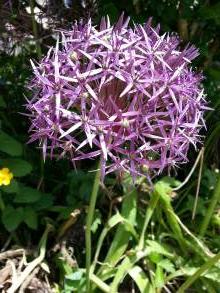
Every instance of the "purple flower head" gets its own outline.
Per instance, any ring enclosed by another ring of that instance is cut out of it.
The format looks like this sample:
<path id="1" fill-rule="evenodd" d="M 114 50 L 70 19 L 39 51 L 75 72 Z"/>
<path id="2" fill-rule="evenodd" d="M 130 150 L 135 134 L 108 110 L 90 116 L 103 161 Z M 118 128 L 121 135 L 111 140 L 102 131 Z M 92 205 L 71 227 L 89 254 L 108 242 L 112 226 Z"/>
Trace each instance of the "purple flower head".
<path id="1" fill-rule="evenodd" d="M 196 148 L 197 144 L 201 141 L 200 129 L 205 126 L 203 116 L 206 105 L 205 97 L 201 84 L 202 76 L 191 69 L 191 61 L 198 56 L 198 50 L 193 46 L 187 46 L 181 50 L 179 46 L 180 42 L 179 38 L 173 34 L 159 34 L 159 26 L 153 28 L 149 22 L 143 25 L 136 25 L 132 28 L 128 26 L 129 19 L 123 20 L 123 14 L 115 25 L 111 26 L 108 18 L 102 20 L 99 28 L 91 26 L 91 20 L 86 24 L 76 23 L 70 31 L 60 31 L 61 39 L 57 41 L 56 47 L 50 49 L 46 57 L 36 66 L 32 63 L 35 76 L 30 85 L 34 92 L 34 97 L 27 103 L 27 108 L 31 113 L 31 141 L 39 140 L 45 157 L 48 152 L 52 156 L 57 153 L 61 155 L 69 156 L 73 162 L 83 159 L 101 157 L 102 179 L 105 174 L 118 170 L 130 172 L 133 177 L 145 174 L 158 174 L 164 170 L 168 170 L 188 161 L 187 153 L 191 144 Z"/>

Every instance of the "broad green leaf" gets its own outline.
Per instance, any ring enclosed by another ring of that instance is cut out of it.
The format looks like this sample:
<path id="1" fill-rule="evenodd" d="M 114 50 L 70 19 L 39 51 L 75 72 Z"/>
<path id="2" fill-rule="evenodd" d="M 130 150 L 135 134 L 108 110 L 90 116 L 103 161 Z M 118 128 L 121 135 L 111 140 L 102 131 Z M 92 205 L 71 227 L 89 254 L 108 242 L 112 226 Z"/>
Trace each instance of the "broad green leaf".
<path id="1" fill-rule="evenodd" d="M 175 272 L 175 268 L 173 263 L 168 259 L 165 259 L 161 260 L 158 264 L 158 266 L 162 267 L 165 271 L 172 273 Z"/>
<path id="2" fill-rule="evenodd" d="M 11 136 L 7 134 L 2 131 L 0 131 L 0 151 L 4 152 L 12 156 L 18 156 L 22 155 L 22 144 L 16 140 Z"/>
<path id="3" fill-rule="evenodd" d="M 20 177 L 24 176 L 28 174 L 32 171 L 32 166 L 27 161 L 20 159 L 15 159 L 12 158 L 8 159 L 0 159 L 0 164 L 1 166 L 9 168 L 11 172 L 12 172 L 15 177 Z"/>
<path id="4" fill-rule="evenodd" d="M 151 253 L 155 253 L 163 255 L 170 257 L 171 257 L 174 255 L 168 251 L 164 246 L 156 241 L 152 240 L 147 240 L 146 242 L 146 246 L 144 247 L 148 248 L 149 252 Z"/>
<path id="5" fill-rule="evenodd" d="M 154 251 L 155 252 L 151 252 L 149 256 L 149 258 L 153 263 L 158 264 L 162 259 L 162 255 Z"/>
<path id="6" fill-rule="evenodd" d="M 18 182 L 14 179 L 13 178 L 9 185 L 5 186 L 1 186 L 2 191 L 4 191 L 6 193 L 16 193 L 18 192 L 20 187 L 19 186 Z"/>
<path id="7" fill-rule="evenodd" d="M 58 213 L 57 221 L 64 220 L 68 219 L 69 217 L 69 216 L 74 209 L 74 206 L 67 207 L 65 206 L 51 206 L 50 208 L 49 206 L 49 211 L 51 211 L 57 213 Z M 39 205 L 41 202 L 40 200 Z M 53 197 L 52 198 L 53 200 Z M 42 207 L 43 209 L 43 206 Z"/>
<path id="8" fill-rule="evenodd" d="M 20 207 L 16 209 L 11 206 L 7 206 L 3 211 L 2 216 L 2 220 L 3 224 L 8 231 L 11 232 L 15 230 L 23 220 L 23 209 Z"/>
<path id="9" fill-rule="evenodd" d="M 65 277 L 64 282 L 64 288 L 65 292 L 69 293 L 74 292 L 85 292 L 85 274 L 84 269 L 76 268 L 78 269 L 73 270 L 73 272 Z"/>
<path id="10" fill-rule="evenodd" d="M 14 199 L 14 202 L 19 203 L 32 203 L 36 202 L 42 197 L 42 193 L 36 189 L 30 188 L 32 187 L 21 186 L 19 190 L 18 195 L 17 193 Z"/>
<path id="11" fill-rule="evenodd" d="M 24 221 L 27 225 L 30 228 L 36 230 L 38 226 L 38 222 L 37 213 L 30 207 L 29 209 L 29 207 L 24 209 Z"/>
<path id="12" fill-rule="evenodd" d="M 50 194 L 44 193 L 43 192 L 41 197 L 40 200 L 35 203 L 33 208 L 34 208 L 35 211 L 39 211 L 43 210 L 48 209 L 53 206 L 54 197 Z M 73 208 L 72 207 L 69 213 L 70 214 L 72 212 Z"/>
<path id="13" fill-rule="evenodd" d="M 84 271 L 81 269 L 77 269 L 76 271 L 67 276 L 66 275 L 66 279 L 73 281 L 78 281 L 83 277 Z"/>
<path id="14" fill-rule="evenodd" d="M 154 291 L 150 283 L 148 278 L 145 273 L 142 269 L 142 268 L 138 266 L 135 266 L 128 272 L 131 277 L 136 284 L 141 293 L 154 293 Z"/>

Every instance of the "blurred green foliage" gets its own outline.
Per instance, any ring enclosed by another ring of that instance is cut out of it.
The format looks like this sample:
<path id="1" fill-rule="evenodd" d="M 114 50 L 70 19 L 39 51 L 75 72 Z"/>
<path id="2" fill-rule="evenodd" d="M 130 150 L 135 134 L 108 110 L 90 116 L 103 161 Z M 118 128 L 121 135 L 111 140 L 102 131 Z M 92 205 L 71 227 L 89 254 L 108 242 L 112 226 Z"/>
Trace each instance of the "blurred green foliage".
<path id="1" fill-rule="evenodd" d="M 135 191 L 131 177 L 117 178 L 113 175 L 106 179 L 106 186 L 101 188 L 93 226 L 93 257 L 97 251 L 98 244 L 100 249 L 99 254 L 101 261 L 94 260 L 94 271 L 98 277 L 110 287 L 112 280 L 122 293 L 134 287 L 135 292 L 163 292 L 161 288 L 167 292 L 175 292 L 186 279 L 194 275 L 203 264 L 211 262 L 211 256 L 220 250 L 220 221 L 219 204 L 215 209 L 204 238 L 199 236 L 201 223 L 206 215 L 219 174 L 220 96 L 220 1 L 194 0 L 165 0 L 161 1 L 151 0 L 101 0 L 96 2 L 84 0 L 88 5 L 84 9 L 81 1 L 73 1 L 71 8 L 66 9 L 62 1 L 48 1 L 49 5 L 45 13 L 52 13 L 54 27 L 70 26 L 71 22 L 85 16 L 90 9 L 94 24 L 98 23 L 102 15 L 108 14 L 113 23 L 123 11 L 135 22 L 143 22 L 152 17 L 155 25 L 160 23 L 162 32 L 177 32 L 183 40 L 182 44 L 193 43 L 200 49 L 200 56 L 193 65 L 204 74 L 204 84 L 210 106 L 214 110 L 207 113 L 207 131 L 204 131 L 205 139 L 205 151 L 200 189 L 195 220 L 191 219 L 195 198 L 198 176 L 198 167 L 192 177 L 180 191 L 172 192 L 172 188 L 186 177 L 190 171 L 196 155 L 194 151 L 190 150 L 191 163 L 184 167 L 174 179 L 159 178 L 160 198 L 147 229 L 147 238 L 145 242 L 146 254 L 140 257 L 136 248 L 144 221 L 145 210 L 150 201 L 150 190 L 146 183 L 137 184 Z M 29 1 L 2 1 L 0 5 L 2 18 L 0 24 L 0 40 L 15 39 L 14 45 L 10 50 L 1 50 L 0 55 L 0 168 L 7 167 L 15 175 L 10 185 L 0 187 L 0 248 L 10 239 L 11 245 L 32 246 L 38 243 L 46 223 L 51 223 L 56 231 L 51 237 L 47 255 L 48 263 L 53 267 L 55 276 L 53 280 L 57 292 L 83 292 L 85 284 L 84 255 L 84 230 L 86 209 L 92 188 L 94 173 L 89 171 L 94 169 L 95 164 L 86 161 L 78 164 L 76 172 L 69 160 L 52 161 L 48 158 L 44 164 L 37 144 L 28 145 L 28 119 L 24 114 L 25 110 L 24 105 L 30 96 L 26 86 L 32 74 L 29 59 L 37 59 L 39 54 L 36 48 L 40 46 L 43 54 L 55 41 L 51 35 L 51 28 L 44 28 L 41 23 L 37 23 L 37 36 L 33 31 L 31 19 L 23 7 L 29 5 Z M 218 262 L 193 283 L 193 292 L 219 292 L 220 266 Z M 68 247 L 73 247 L 77 265 L 73 266 L 63 257 L 62 250 L 58 253 L 54 252 L 54 244 L 64 237 Z M 72 223 L 71 213 L 78 209 L 81 215 Z M 6 22 L 14 25 L 15 31 L 11 33 L 5 29 Z M 70 230 L 66 228 L 70 220 Z M 22 17 L 24 26 L 20 26 Z M 104 235 L 102 240 L 99 235 Z"/>

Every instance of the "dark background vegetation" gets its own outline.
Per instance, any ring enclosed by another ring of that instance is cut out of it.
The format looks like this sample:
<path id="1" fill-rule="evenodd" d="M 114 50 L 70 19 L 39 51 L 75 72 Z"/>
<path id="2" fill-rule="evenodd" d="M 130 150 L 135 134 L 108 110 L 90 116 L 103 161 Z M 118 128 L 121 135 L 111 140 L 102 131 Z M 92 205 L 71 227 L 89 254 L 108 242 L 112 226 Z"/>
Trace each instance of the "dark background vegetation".
<path id="1" fill-rule="evenodd" d="M 15 246 L 21 246 L 32 249 L 37 245 L 47 222 L 52 224 L 55 231 L 50 238 L 47 259 L 51 265 L 50 279 L 62 287 L 66 266 L 57 256 L 61 249 L 61 239 L 65 238 L 68 247 L 74 247 L 75 258 L 80 266 L 84 264 L 84 235 L 85 215 L 94 176 L 89 170 L 94 169 L 95 163 L 86 161 L 78 164 L 78 172 L 75 172 L 71 163 L 64 159 L 59 161 L 47 159 L 44 164 L 38 144 L 27 144 L 29 123 L 28 118 L 24 115 L 26 102 L 25 98 L 31 96 L 25 87 L 32 75 L 29 59 L 38 60 L 55 42 L 54 30 L 58 28 L 70 28 L 73 21 L 81 18 L 86 19 L 91 16 L 94 24 L 98 24 L 101 16 L 108 14 L 112 22 L 116 21 L 119 15 L 123 12 L 135 22 L 142 23 L 152 17 L 155 25 L 160 23 L 162 32 L 176 32 L 181 36 L 183 45 L 189 42 L 194 44 L 200 49 L 200 56 L 193 64 L 196 70 L 204 72 L 204 85 L 209 106 L 214 109 L 206 114 L 207 129 L 204 133 L 205 137 L 205 152 L 199 200 L 196 220 L 191 222 L 191 217 L 198 175 L 198 170 L 187 185 L 173 201 L 173 205 L 176 211 L 186 225 L 196 233 L 199 221 L 204 217 L 216 179 L 216 171 L 219 167 L 220 101 L 220 1 L 185 0 L 181 1 L 171 0 L 99 0 L 84 0 L 62 1 L 48 0 L 46 5 L 42 6 L 39 1 L 0 1 L 0 167 L 8 166 L 15 176 L 11 185 L 0 189 L 0 206 L 1 210 L 0 227 L 0 246 L 4 251 Z M 120 198 L 123 189 L 118 178 L 112 176 L 106 179 L 106 187 L 101 189 L 102 196 L 99 202 L 94 228 L 94 232 L 99 232 L 109 213 L 109 206 L 120 208 Z M 209 229 L 207 242 L 210 249 L 218 250 L 220 245 L 219 226 L 220 216 L 216 210 L 215 224 Z M 189 164 L 184 166 L 176 178 L 182 180 L 187 176 L 197 155 L 192 148 L 189 155 L 191 159 Z M 71 212 L 77 209 L 80 211 L 73 229 L 67 229 L 62 225 L 68 221 Z M 195 284 L 195 290 L 202 290 L 200 286 Z M 94 241 L 99 237 L 94 233 Z M 36 22 L 34 18 L 35 13 L 38 17 Z M 216 285 L 211 285 L 218 290 Z"/>

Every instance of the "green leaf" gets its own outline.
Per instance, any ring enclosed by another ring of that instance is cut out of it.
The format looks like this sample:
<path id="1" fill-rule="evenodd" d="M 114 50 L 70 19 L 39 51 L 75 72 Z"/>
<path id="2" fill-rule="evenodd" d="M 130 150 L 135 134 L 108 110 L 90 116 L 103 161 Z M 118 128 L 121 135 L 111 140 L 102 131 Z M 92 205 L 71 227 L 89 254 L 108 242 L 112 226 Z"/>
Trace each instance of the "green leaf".
<path id="1" fill-rule="evenodd" d="M 49 208 L 53 206 L 54 197 L 50 194 L 44 193 L 42 193 L 42 195 L 39 201 L 35 203 L 33 208 L 34 208 L 35 211 L 44 210 Z M 71 210 L 69 213 L 70 214 L 73 209 L 72 207 Z"/>
<path id="2" fill-rule="evenodd" d="M 16 209 L 11 206 L 7 206 L 3 211 L 2 216 L 2 220 L 3 224 L 8 231 L 11 232 L 15 230 L 20 224 L 23 220 L 23 209 L 20 207 Z"/>
<path id="3" fill-rule="evenodd" d="M 163 269 L 159 266 L 157 266 L 155 276 L 155 284 L 156 288 L 163 288 L 165 282 L 164 278 Z"/>
<path id="4" fill-rule="evenodd" d="M 211 223 L 213 226 L 217 226 L 217 228 L 220 228 L 220 215 L 216 214 L 212 216 Z"/>
<path id="5" fill-rule="evenodd" d="M 118 287 L 119 285 L 128 273 L 135 265 L 138 262 L 142 259 L 148 256 L 150 251 L 148 248 L 145 248 L 145 249 L 141 251 L 140 250 L 134 251 L 136 250 L 130 250 L 130 253 L 126 255 L 117 268 L 114 278 L 111 284 L 111 288 L 110 292 L 118 292 Z"/>
<path id="6" fill-rule="evenodd" d="M 174 178 L 169 176 L 166 176 L 162 178 L 161 181 L 162 182 L 170 186 L 171 187 L 178 187 L 181 183 L 180 181 Z"/>
<path id="7" fill-rule="evenodd" d="M 68 219 L 69 217 L 69 216 L 73 210 L 74 208 L 74 206 L 67 207 L 59 206 L 53 206 L 48 210 L 59 213 L 58 218 L 57 216 L 57 221 L 64 220 Z"/>
<path id="8" fill-rule="evenodd" d="M 155 192 L 157 192 L 160 196 L 160 197 L 168 206 L 170 203 L 171 199 L 172 189 L 169 180 L 168 181 L 166 176 L 165 178 L 162 179 L 155 184 Z"/>
<path id="9" fill-rule="evenodd" d="M 208 271 L 203 273 L 202 276 L 203 276 L 208 279 L 212 280 L 220 284 L 220 269 L 216 267 L 213 267 L 208 270 Z M 187 276 L 191 276 L 195 274 L 201 267 L 190 267 L 184 266 L 186 267 L 181 268 L 183 275 Z"/>
<path id="10" fill-rule="evenodd" d="M 91 275 L 94 272 L 96 264 L 98 260 L 99 254 L 105 238 L 110 230 L 115 226 L 118 224 L 123 222 L 123 219 L 119 213 L 118 212 L 110 218 L 107 223 L 107 224 L 102 231 L 102 232 L 99 238 L 96 248 L 96 250 L 93 263 L 92 263 L 90 271 Z M 106 272 L 105 277 L 106 279 L 110 278 L 113 276 L 114 276 L 113 270 Z"/>
<path id="11" fill-rule="evenodd" d="M 173 263 L 168 259 L 165 259 L 161 260 L 158 264 L 158 266 L 162 267 L 162 268 L 168 272 L 172 273 L 175 272 L 175 268 Z"/>
<path id="12" fill-rule="evenodd" d="M 161 244 L 153 240 L 147 240 L 146 243 L 146 247 L 149 249 L 150 253 L 155 253 L 163 255 L 170 257 L 174 256 Z"/>
<path id="13" fill-rule="evenodd" d="M 60 282 L 62 279 L 62 283 L 65 277 L 66 276 L 67 276 L 72 273 L 72 268 L 66 261 L 61 253 L 59 253 L 54 256 L 54 260 L 56 267 L 59 271 L 60 275 Z"/>
<path id="14" fill-rule="evenodd" d="M 82 278 L 83 274 L 84 273 L 82 269 L 77 269 L 76 271 L 67 276 L 66 275 L 66 279 L 73 281 L 78 281 Z"/>
<path id="15" fill-rule="evenodd" d="M 28 174 L 32 171 L 32 166 L 27 161 L 20 159 L 15 159 L 11 158 L 9 159 L 0 159 L 0 164 L 2 167 L 6 167 L 10 169 L 10 170 L 13 174 L 16 177 L 20 177 L 24 176 Z"/>
<path id="16" fill-rule="evenodd" d="M 161 203 L 171 229 L 176 237 L 182 250 L 185 251 L 186 249 L 186 241 L 182 233 L 181 227 L 175 217 L 175 215 L 171 202 L 172 189 L 171 186 L 173 183 L 166 177 L 156 183 L 155 185 L 155 189 L 160 195 L 160 201 Z"/>
<path id="17" fill-rule="evenodd" d="M 18 182 L 14 179 L 12 179 L 11 183 L 9 185 L 5 186 L 1 186 L 2 191 L 4 191 L 6 193 L 17 193 L 19 190 L 19 186 Z"/>
<path id="18" fill-rule="evenodd" d="M 125 226 L 121 224 L 118 228 L 115 235 L 107 255 L 105 261 L 103 261 L 109 264 L 109 265 L 114 267 L 120 259 L 123 254 L 125 251 L 128 245 L 129 239 L 131 234 L 127 230 Z M 130 224 L 134 226 L 135 225 L 137 209 L 137 205 L 136 201 L 137 193 L 135 189 L 131 192 L 125 197 L 123 202 L 121 216 L 127 220 Z"/>
<path id="19" fill-rule="evenodd" d="M 11 136 L 7 134 L 2 131 L 0 131 L 0 151 L 4 152 L 12 156 L 18 156 L 22 155 L 22 147 L 21 143 L 20 143 Z"/>
<path id="20" fill-rule="evenodd" d="M 111 217 L 108 221 L 107 225 L 107 229 L 111 229 L 112 228 L 116 225 L 123 222 L 123 218 L 120 214 L 119 212 L 115 212 L 117 213 Z"/>
<path id="21" fill-rule="evenodd" d="M 21 186 L 17 195 L 15 196 L 14 201 L 14 202 L 19 203 L 33 203 L 39 201 L 39 200 L 42 196 L 42 193 L 36 189 L 30 188 L 32 187 Z"/>
<path id="22" fill-rule="evenodd" d="M 36 230 L 38 226 L 38 222 L 37 213 L 31 208 L 25 208 L 24 211 L 24 221 L 27 225 L 30 228 Z"/>
<path id="23" fill-rule="evenodd" d="M 156 252 L 151 252 L 149 258 L 153 263 L 158 264 L 162 259 L 162 258 L 161 254 L 160 254 Z"/>
<path id="24" fill-rule="evenodd" d="M 219 284 L 214 284 L 213 283 L 213 282 L 204 278 L 201 278 L 201 280 L 203 283 L 208 293 L 216 293 L 218 288 L 219 288 Z M 215 288 L 213 287 L 216 285 L 217 285 Z"/>
<path id="25" fill-rule="evenodd" d="M 94 233 L 97 231 L 98 227 L 102 222 L 101 221 L 101 214 L 97 209 L 94 214 L 94 218 L 93 222 L 91 226 L 91 231 Z"/>
<path id="26" fill-rule="evenodd" d="M 92 263 L 90 271 L 91 275 L 94 272 L 96 264 L 98 260 L 99 254 L 105 238 L 110 230 L 111 229 L 115 226 L 119 224 L 119 223 L 124 224 L 125 224 L 126 229 L 129 231 L 130 228 L 130 234 L 134 234 L 134 238 L 135 236 L 137 239 L 137 234 L 132 225 L 124 218 L 118 212 L 109 219 L 107 224 L 102 231 L 102 232 L 99 238 L 96 248 L 96 250 L 93 263 Z M 110 270 L 105 270 L 103 275 L 102 280 L 111 278 L 111 277 L 115 275 L 114 268 Z M 128 224 L 128 228 L 127 226 Z"/>
<path id="27" fill-rule="evenodd" d="M 70 274 L 66 276 L 65 275 L 64 284 L 64 288 L 65 292 L 84 292 L 85 288 L 85 274 L 83 269 L 77 268 L 75 271 Z"/>
<path id="28" fill-rule="evenodd" d="M 154 291 L 150 283 L 148 278 L 145 273 L 142 269 L 142 268 L 138 266 L 135 266 L 128 272 L 131 277 L 136 284 L 141 293 L 154 293 Z"/>

